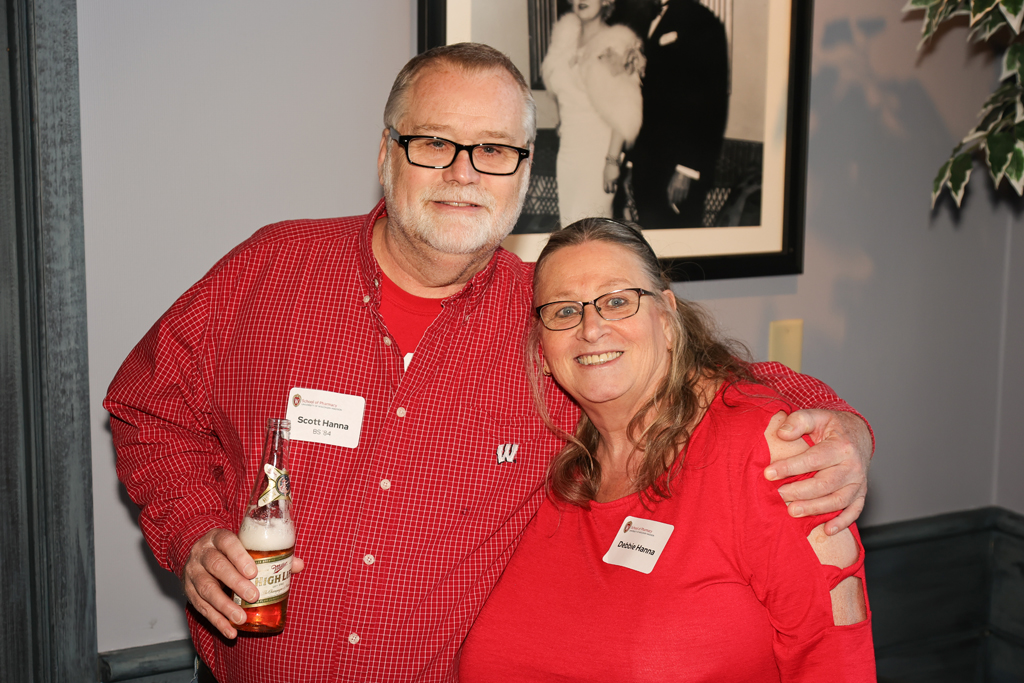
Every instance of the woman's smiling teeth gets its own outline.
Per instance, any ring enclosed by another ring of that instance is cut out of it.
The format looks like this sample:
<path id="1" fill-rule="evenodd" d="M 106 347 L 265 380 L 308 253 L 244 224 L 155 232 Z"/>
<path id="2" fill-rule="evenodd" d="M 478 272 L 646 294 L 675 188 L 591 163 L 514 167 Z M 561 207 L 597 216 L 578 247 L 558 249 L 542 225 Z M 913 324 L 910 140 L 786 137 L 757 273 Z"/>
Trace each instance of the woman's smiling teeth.
<path id="1" fill-rule="evenodd" d="M 576 362 L 582 365 L 598 365 L 606 363 L 617 358 L 624 352 L 617 351 L 599 354 L 580 356 L 575 358 Z"/>

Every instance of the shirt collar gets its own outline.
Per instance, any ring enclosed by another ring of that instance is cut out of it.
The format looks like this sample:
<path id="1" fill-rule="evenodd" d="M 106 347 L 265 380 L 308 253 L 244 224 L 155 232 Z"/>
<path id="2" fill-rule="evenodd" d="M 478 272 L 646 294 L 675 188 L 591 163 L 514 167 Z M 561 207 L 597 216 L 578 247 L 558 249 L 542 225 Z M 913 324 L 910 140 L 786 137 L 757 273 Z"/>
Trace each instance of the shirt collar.
<path id="1" fill-rule="evenodd" d="M 358 246 L 360 271 L 365 285 L 370 297 L 379 304 L 380 292 L 380 286 L 382 274 L 378 263 L 372 252 L 372 246 L 373 226 L 380 217 L 386 215 L 385 201 L 381 199 L 371 212 L 367 216 L 359 235 L 359 242 Z"/>

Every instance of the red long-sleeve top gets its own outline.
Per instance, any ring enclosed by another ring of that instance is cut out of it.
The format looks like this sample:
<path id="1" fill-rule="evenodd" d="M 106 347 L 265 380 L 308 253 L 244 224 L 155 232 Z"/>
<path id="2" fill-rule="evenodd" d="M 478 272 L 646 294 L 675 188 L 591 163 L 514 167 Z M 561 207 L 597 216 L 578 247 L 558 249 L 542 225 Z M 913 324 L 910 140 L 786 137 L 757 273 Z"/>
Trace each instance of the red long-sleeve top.
<path id="1" fill-rule="evenodd" d="M 658 500 L 643 499 L 636 494 L 584 508 L 545 499 L 463 645 L 459 679 L 464 683 L 546 681 L 600 683 L 644 682 L 711 683 L 754 681 L 761 683 L 866 683 L 876 681 L 870 617 L 854 625 L 834 625 L 830 591 L 844 579 L 855 576 L 864 590 L 863 548 L 853 526 L 859 559 L 844 569 L 821 564 L 806 536 L 830 516 L 791 519 L 777 488 L 761 474 L 771 459 L 764 433 L 774 414 L 790 409 L 763 386 L 740 385 L 722 389 L 695 430 L 671 479 L 671 497 Z M 642 548 L 656 544 L 650 521 L 674 527 L 650 574 L 605 561 L 605 553 L 621 542 Z"/>

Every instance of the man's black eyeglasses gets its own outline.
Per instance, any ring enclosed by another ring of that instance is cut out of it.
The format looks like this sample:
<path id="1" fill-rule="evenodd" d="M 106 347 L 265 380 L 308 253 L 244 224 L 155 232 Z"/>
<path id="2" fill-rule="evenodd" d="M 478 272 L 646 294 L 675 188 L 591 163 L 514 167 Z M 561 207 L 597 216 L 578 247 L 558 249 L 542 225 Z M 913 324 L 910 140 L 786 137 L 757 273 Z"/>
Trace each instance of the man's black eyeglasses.
<path id="1" fill-rule="evenodd" d="M 572 301 L 555 301 L 540 306 L 535 309 L 545 327 L 553 331 L 561 331 L 574 328 L 582 322 L 585 305 L 592 305 L 601 317 L 608 321 L 616 321 L 631 317 L 637 314 L 643 296 L 656 296 L 653 292 L 639 288 L 628 288 L 607 293 L 590 302 Z"/>
<path id="2" fill-rule="evenodd" d="M 440 137 L 419 135 L 400 135 L 393 127 L 389 127 L 389 136 L 405 149 L 407 160 L 412 165 L 428 168 L 441 169 L 451 166 L 461 151 L 466 150 L 474 169 L 480 173 L 492 175 L 511 175 L 516 173 L 522 161 L 530 156 L 530 150 L 507 145 L 487 143 L 464 145 Z"/>

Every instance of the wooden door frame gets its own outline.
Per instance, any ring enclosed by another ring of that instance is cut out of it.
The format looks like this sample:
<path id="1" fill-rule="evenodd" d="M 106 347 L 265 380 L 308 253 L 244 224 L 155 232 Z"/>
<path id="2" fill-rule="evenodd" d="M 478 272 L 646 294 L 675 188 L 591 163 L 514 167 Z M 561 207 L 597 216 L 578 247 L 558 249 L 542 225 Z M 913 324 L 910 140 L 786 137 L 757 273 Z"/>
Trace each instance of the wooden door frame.
<path id="1" fill-rule="evenodd" d="M 0 420 L 0 476 L 4 517 L 0 525 L 0 546 L 3 550 L 3 618 L 0 622 L 0 679 L 20 683 L 96 682 L 97 645 L 88 374 L 81 146 L 79 111 L 77 12 L 75 0 L 6 0 L 0 23 L 0 163 Z"/>

